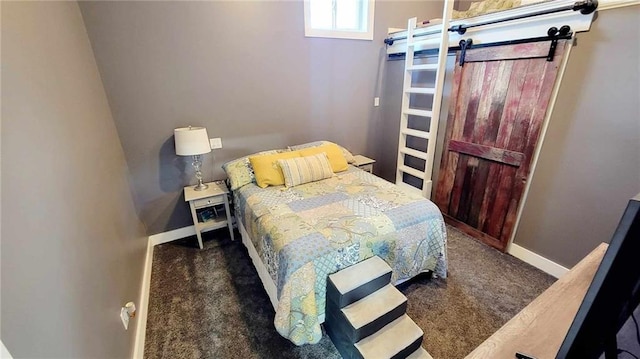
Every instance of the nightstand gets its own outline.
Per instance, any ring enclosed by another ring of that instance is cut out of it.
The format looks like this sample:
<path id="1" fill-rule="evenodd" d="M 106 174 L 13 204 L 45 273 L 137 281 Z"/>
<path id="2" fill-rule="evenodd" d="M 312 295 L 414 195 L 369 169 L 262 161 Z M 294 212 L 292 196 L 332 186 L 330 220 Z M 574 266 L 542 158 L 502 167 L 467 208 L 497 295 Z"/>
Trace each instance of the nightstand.
<path id="1" fill-rule="evenodd" d="M 224 182 L 220 181 L 208 183 L 208 189 L 200 191 L 195 191 L 192 186 L 184 187 L 185 201 L 189 203 L 200 250 L 203 248 L 202 237 L 202 232 L 222 228 L 227 226 L 232 240 L 234 240 L 234 235 L 228 197 L 229 192 Z M 224 208 L 224 213 L 217 213 L 216 206 L 220 207 L 222 204 Z"/>
<path id="2" fill-rule="evenodd" d="M 354 156 L 355 162 L 353 165 L 367 172 L 372 173 L 373 167 L 373 165 L 376 161 L 367 157 L 360 155 L 356 155 Z"/>

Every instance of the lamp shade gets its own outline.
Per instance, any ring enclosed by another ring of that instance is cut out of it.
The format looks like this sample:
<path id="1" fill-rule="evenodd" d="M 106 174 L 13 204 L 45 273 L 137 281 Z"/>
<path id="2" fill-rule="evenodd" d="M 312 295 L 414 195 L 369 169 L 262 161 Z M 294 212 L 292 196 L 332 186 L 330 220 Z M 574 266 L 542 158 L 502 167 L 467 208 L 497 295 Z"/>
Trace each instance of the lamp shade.
<path id="1" fill-rule="evenodd" d="M 182 156 L 198 155 L 211 152 L 211 149 L 207 132 L 205 127 L 188 127 L 174 129 L 175 146 L 176 154 Z"/>

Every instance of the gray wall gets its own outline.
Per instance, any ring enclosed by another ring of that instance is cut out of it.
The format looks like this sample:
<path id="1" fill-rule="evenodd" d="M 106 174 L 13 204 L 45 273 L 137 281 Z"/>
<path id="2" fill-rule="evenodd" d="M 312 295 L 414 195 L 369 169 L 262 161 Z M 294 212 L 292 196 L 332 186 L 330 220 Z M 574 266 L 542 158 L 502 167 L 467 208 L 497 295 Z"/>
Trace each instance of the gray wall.
<path id="1" fill-rule="evenodd" d="M 146 244 L 143 226 L 137 218 L 130 191 L 126 164 L 78 5 L 74 2 L 3 2 L 1 6 L 2 60 L 2 152 L 1 331 L 1 339 L 15 358 L 55 357 L 60 358 L 123 358 L 131 356 L 136 321 L 125 331 L 119 319 L 119 308 L 130 300 L 138 301 Z"/>
<path id="2" fill-rule="evenodd" d="M 577 44 L 572 51 L 534 175 L 515 238 L 515 243 L 567 267 L 573 266 L 600 243 L 609 241 L 630 198 L 640 191 L 640 41 L 640 5 L 601 12 L 589 33 L 579 33 Z M 385 99 L 383 106 L 385 133 L 391 134 L 379 139 L 386 151 L 378 154 L 378 172 L 390 181 L 395 179 L 397 136 L 399 125 L 403 66 L 403 61 L 391 61 L 387 65 L 383 90 Z M 446 110 L 440 118 L 439 141 L 436 164 L 439 157 L 446 120 Z M 443 109 L 448 109 L 446 94 Z M 433 176 L 437 180 L 437 168 Z"/>
<path id="3" fill-rule="evenodd" d="M 531 186 L 515 239 L 516 243 L 558 263 L 571 267 L 601 242 L 609 242 L 629 199 L 640 191 L 640 5 L 600 12 L 590 32 L 579 34 L 577 44 L 572 51 Z"/>
<path id="4" fill-rule="evenodd" d="M 397 150 L 399 138 L 400 118 L 402 96 L 404 67 L 405 64 L 404 59 L 388 61 L 386 65 L 381 102 L 382 120 L 380 123 L 383 135 L 378 138 L 378 142 L 380 145 L 379 151 L 375 152 L 376 163 L 374 167 L 377 175 L 390 181 L 395 183 L 396 173 Z"/>
<path id="5" fill-rule="evenodd" d="M 302 1 L 218 2 L 81 2 L 81 8 L 131 173 L 137 211 L 151 234 L 190 225 L 191 221 L 182 193 L 183 186 L 194 182 L 189 163 L 174 154 L 173 129 L 190 124 L 206 126 L 211 137 L 221 137 L 224 149 L 215 151 L 215 162 L 209 154 L 204 161 L 205 179 L 224 178 L 220 165 L 228 160 L 257 151 L 320 139 L 327 139 L 340 143 L 354 152 L 376 157 L 381 148 L 380 139 L 398 133 L 385 133 L 381 108 L 373 108 L 373 98 L 380 95 L 386 61 L 382 41 L 389 27 L 405 27 L 408 17 L 441 17 L 442 2 L 376 1 L 374 41 L 304 38 L 303 6 Z"/>

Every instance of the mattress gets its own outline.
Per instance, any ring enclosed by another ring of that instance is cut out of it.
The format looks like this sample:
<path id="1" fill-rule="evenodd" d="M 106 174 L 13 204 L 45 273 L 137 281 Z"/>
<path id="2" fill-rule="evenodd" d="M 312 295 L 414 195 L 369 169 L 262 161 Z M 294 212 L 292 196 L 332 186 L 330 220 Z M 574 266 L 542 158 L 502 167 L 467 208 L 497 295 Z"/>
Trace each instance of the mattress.
<path id="1" fill-rule="evenodd" d="M 425 271 L 432 271 L 442 277 L 446 277 L 446 228 L 440 211 L 432 202 L 402 189 L 380 178 L 352 166 L 347 170 L 331 178 L 294 187 L 274 186 L 261 189 L 253 182 L 234 190 L 234 202 L 236 218 L 241 221 L 249 235 L 258 254 L 277 288 L 278 303 L 274 323 L 277 331 L 297 345 L 318 342 L 322 335 L 318 316 L 324 314 L 326 282 L 328 275 L 375 255 L 385 260 L 393 269 L 392 282 L 398 283 Z"/>

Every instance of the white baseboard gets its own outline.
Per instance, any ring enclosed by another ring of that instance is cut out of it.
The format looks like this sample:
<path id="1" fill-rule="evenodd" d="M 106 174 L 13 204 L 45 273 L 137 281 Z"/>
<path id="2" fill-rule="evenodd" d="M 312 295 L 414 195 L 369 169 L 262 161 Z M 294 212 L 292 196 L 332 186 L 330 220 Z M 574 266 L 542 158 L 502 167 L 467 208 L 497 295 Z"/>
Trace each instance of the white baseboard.
<path id="1" fill-rule="evenodd" d="M 140 295 L 137 319 L 138 321 L 136 329 L 133 353 L 133 359 L 142 359 L 144 355 L 145 338 L 150 292 L 150 284 L 152 268 L 154 246 L 152 243 L 151 237 L 149 237 L 146 253 Z"/>
<path id="2" fill-rule="evenodd" d="M 0 339 L 0 358 L 5 359 L 13 359 L 12 355 L 10 353 L 7 349 L 2 341 Z"/>
<path id="3" fill-rule="evenodd" d="M 569 269 L 535 253 L 525 248 L 514 243 L 512 243 L 509 248 L 508 253 L 521 260 L 559 279 L 563 275 L 569 271 Z"/>
<path id="4" fill-rule="evenodd" d="M 149 236 L 149 241 L 153 246 L 173 241 L 179 239 L 191 236 L 196 234 L 195 227 L 193 225 L 181 228 L 173 230 L 156 234 Z"/>

